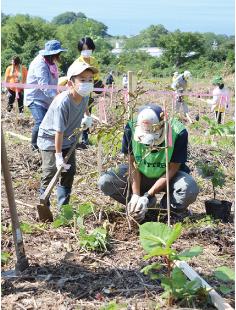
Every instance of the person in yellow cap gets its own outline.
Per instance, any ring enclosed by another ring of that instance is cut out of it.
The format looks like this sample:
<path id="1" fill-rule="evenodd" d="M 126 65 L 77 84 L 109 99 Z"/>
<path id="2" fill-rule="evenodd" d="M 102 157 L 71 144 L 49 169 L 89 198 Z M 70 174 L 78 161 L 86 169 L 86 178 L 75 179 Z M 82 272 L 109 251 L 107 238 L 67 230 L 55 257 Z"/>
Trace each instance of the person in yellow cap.
<path id="1" fill-rule="evenodd" d="M 222 120 L 222 114 L 226 112 L 224 111 L 229 108 L 230 102 L 230 97 L 229 90 L 224 86 L 224 82 L 222 77 L 220 76 L 215 76 L 212 81 L 212 83 L 215 87 L 216 86 L 213 90 L 213 99 L 208 101 L 209 104 L 211 104 L 211 110 L 215 112 L 215 114 L 216 120 L 218 124 L 221 124 Z"/>
<path id="2" fill-rule="evenodd" d="M 69 203 L 70 195 L 76 169 L 75 152 L 72 153 L 67 163 L 65 163 L 64 159 L 76 138 L 73 134 L 76 129 L 81 127 L 85 129 L 92 126 L 92 118 L 88 115 L 84 116 L 87 110 L 89 100 L 89 96 L 93 89 L 93 77 L 98 71 L 95 67 L 83 62 L 74 62 L 69 68 L 67 72 L 67 77 L 69 90 L 64 91 L 57 95 L 51 103 L 45 116 L 39 128 L 37 144 L 41 152 L 42 160 L 42 172 L 40 193 L 43 194 L 56 172 L 61 166 L 64 168 L 57 186 L 57 198 L 59 207 Z M 48 205 L 50 204 L 48 200 Z"/>

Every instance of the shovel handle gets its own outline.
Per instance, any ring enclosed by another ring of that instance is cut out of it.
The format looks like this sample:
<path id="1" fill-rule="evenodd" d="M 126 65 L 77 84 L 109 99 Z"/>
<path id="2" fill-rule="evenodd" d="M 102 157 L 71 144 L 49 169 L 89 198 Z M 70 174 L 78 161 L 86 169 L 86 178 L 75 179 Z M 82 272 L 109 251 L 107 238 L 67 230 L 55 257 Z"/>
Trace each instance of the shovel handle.
<path id="1" fill-rule="evenodd" d="M 62 165 L 57 171 L 56 173 L 50 182 L 43 194 L 40 195 L 40 204 L 44 204 L 45 205 L 47 200 L 49 197 L 55 185 L 56 185 L 59 178 L 63 169 Z M 80 130 L 75 142 L 72 145 L 67 154 L 64 160 L 65 163 L 67 163 L 70 157 L 75 149 L 78 142 L 78 140 L 82 131 L 83 130 Z"/>

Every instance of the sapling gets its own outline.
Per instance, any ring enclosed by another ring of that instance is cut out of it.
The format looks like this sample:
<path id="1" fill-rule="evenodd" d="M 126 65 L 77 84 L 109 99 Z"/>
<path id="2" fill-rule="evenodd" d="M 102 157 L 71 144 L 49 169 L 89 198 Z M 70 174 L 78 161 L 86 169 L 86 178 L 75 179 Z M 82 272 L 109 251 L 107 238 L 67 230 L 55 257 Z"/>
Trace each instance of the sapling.
<path id="1" fill-rule="evenodd" d="M 202 247 L 197 246 L 179 253 L 171 247 L 181 234 L 182 228 L 181 223 L 177 223 L 172 228 L 163 223 L 149 222 L 140 225 L 140 242 L 147 254 L 144 257 L 145 260 L 155 257 L 156 258 L 161 257 L 163 262 L 155 262 L 143 268 L 142 272 L 147 275 L 150 275 L 151 279 L 159 279 L 164 290 L 162 297 L 167 298 L 169 306 L 173 304 L 173 302 L 179 300 L 186 301 L 191 304 L 195 301 L 205 301 L 208 295 L 207 291 L 203 288 L 199 279 L 189 281 L 180 268 L 174 266 L 174 260 L 187 260 L 202 253 Z M 167 267 L 167 271 L 166 275 L 161 274 L 160 271 Z"/>
<path id="2" fill-rule="evenodd" d="M 213 191 L 214 199 L 216 199 L 216 188 L 218 187 L 222 188 L 225 183 L 225 175 L 223 170 L 220 166 L 219 168 L 219 163 L 215 162 L 207 162 L 205 163 L 199 162 L 198 161 L 197 166 L 201 171 L 201 173 L 203 177 L 211 180 Z"/>

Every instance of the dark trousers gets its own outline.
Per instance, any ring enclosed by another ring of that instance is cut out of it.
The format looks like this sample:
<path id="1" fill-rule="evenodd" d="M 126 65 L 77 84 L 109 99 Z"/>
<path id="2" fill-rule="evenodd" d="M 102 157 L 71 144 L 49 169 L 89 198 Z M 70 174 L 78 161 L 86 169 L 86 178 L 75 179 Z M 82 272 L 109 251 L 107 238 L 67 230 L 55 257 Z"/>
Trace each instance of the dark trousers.
<path id="1" fill-rule="evenodd" d="M 218 124 L 221 124 L 222 118 L 222 112 L 215 111 L 216 119 Z"/>
<path id="2" fill-rule="evenodd" d="M 61 173 L 61 176 L 57 185 L 57 200 L 58 206 L 64 205 L 69 203 L 70 195 L 73 182 L 76 171 L 76 165 L 75 150 L 70 157 L 67 163 L 71 165 L 69 170 Z M 55 156 L 55 151 L 45 151 L 41 150 L 42 162 L 42 171 L 41 184 L 40 193 L 42 194 L 45 190 L 56 173 L 57 172 Z M 61 151 L 64 158 L 70 149 L 65 149 Z M 49 201 L 47 205 L 50 205 Z"/>
<path id="3" fill-rule="evenodd" d="M 13 104 L 16 98 L 16 92 L 10 89 L 8 89 L 8 95 L 7 93 L 8 98 L 8 102 L 7 109 L 8 113 L 9 111 L 10 113 L 13 108 Z M 23 113 L 24 106 L 23 104 L 24 94 L 23 96 L 23 91 L 19 91 L 21 92 L 18 92 L 18 96 L 20 97 L 17 98 L 19 113 Z"/>

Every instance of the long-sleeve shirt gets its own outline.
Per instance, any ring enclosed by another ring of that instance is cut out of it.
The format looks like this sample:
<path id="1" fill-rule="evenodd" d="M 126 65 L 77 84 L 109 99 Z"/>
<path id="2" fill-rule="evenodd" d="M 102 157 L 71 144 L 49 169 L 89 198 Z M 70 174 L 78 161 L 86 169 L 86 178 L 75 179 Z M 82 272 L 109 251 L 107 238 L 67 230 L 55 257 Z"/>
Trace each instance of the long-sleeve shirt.
<path id="1" fill-rule="evenodd" d="M 185 80 L 183 74 L 182 74 L 178 76 L 172 84 L 171 87 L 178 92 L 182 92 L 186 90 L 187 88 L 187 83 L 186 78 Z"/>
<path id="2" fill-rule="evenodd" d="M 219 87 L 215 87 L 213 91 L 213 98 L 211 103 L 212 105 L 212 110 L 222 112 L 224 112 L 226 108 L 229 108 L 230 100 L 230 95 L 228 89 L 224 87 L 225 88 L 221 89 Z"/>
<path id="3" fill-rule="evenodd" d="M 42 55 L 37 55 L 31 63 L 29 67 L 26 84 L 51 85 L 57 85 L 58 81 L 58 78 L 53 76 L 50 70 L 48 65 L 45 61 Z M 33 103 L 42 106 L 47 109 L 56 95 L 57 93 L 57 89 L 39 89 L 33 88 L 31 89 L 25 89 L 24 104 L 28 106 Z"/>

